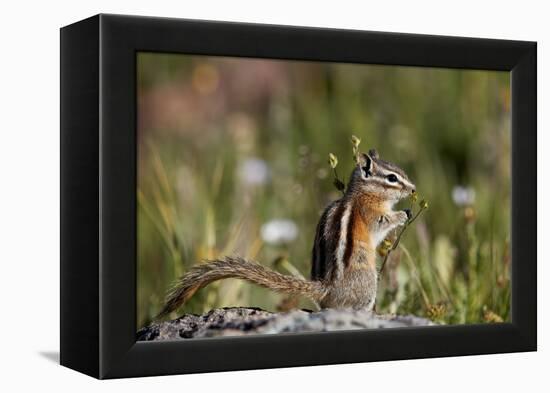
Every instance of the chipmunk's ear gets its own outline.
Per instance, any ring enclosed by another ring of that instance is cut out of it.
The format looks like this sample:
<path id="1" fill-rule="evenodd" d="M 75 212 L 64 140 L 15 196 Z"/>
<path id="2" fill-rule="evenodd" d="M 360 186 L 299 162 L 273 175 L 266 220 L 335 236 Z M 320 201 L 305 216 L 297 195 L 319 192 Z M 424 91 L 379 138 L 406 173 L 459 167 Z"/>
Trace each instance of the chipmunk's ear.
<path id="1" fill-rule="evenodd" d="M 376 149 L 370 149 L 368 153 L 369 156 L 373 159 L 377 159 L 379 158 L 378 151 L 377 153 Z"/>
<path id="2" fill-rule="evenodd" d="M 373 163 L 371 157 L 368 155 L 364 153 L 363 152 L 360 156 L 358 164 L 360 167 L 365 177 L 368 177 L 372 175 L 372 167 Z"/>

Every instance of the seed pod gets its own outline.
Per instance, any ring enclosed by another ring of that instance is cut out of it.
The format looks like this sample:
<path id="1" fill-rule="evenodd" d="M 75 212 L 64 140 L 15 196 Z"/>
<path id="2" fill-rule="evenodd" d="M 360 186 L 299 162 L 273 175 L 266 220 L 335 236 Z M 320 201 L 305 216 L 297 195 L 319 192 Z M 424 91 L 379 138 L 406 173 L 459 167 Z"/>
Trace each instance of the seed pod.
<path id="1" fill-rule="evenodd" d="M 351 136 L 351 141 L 352 145 L 356 148 L 360 145 L 361 141 L 359 138 L 354 135 Z"/>
<path id="2" fill-rule="evenodd" d="M 329 153 L 329 159 L 328 161 L 332 169 L 335 169 L 338 164 L 338 160 L 336 156 L 332 153 Z"/>

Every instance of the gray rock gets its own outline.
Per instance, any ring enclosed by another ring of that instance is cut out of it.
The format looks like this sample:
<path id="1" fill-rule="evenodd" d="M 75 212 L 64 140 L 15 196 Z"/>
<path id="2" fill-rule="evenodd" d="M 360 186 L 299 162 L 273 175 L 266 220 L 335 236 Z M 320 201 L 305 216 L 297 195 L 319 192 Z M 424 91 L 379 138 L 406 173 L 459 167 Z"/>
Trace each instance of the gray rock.
<path id="1" fill-rule="evenodd" d="M 411 315 L 381 315 L 366 311 L 356 310 L 344 310 L 328 309 L 315 312 L 304 310 L 296 310 L 284 313 L 272 313 L 258 308 L 232 307 L 226 308 L 214 309 L 202 315 L 186 314 L 181 317 L 171 321 L 154 323 L 139 330 L 137 334 L 137 341 L 168 340 L 184 339 L 202 337 L 235 336 L 258 334 L 268 334 L 310 332 L 367 329 L 375 329 L 435 325 L 430 320 Z"/>

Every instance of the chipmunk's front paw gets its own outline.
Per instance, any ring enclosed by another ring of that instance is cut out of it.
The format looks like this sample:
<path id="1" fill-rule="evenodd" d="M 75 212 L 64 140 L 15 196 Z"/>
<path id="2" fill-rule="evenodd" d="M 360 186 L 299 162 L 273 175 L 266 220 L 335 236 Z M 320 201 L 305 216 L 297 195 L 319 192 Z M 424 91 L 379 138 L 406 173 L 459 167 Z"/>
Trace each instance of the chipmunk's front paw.
<path id="1" fill-rule="evenodd" d="M 411 209 L 404 209 L 403 211 L 406 213 L 408 221 L 409 220 L 412 218 L 412 213 Z"/>
<path id="2" fill-rule="evenodd" d="M 398 225 L 402 225 L 406 224 L 410 217 L 410 215 L 411 213 L 409 209 L 405 209 L 407 210 L 404 210 L 396 212 L 397 213 L 397 217 Z"/>

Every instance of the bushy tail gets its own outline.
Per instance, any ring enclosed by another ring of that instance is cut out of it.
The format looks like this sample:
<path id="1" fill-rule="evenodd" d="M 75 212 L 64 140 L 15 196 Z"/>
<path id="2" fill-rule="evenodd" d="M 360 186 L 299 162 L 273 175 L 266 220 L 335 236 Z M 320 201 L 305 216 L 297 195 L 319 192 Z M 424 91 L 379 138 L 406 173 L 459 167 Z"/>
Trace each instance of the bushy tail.
<path id="1" fill-rule="evenodd" d="M 325 293 L 324 285 L 319 281 L 311 281 L 279 273 L 269 269 L 255 262 L 248 261 L 239 257 L 225 257 L 221 259 L 211 261 L 195 266 L 188 272 L 182 276 L 168 294 L 164 307 L 156 318 L 164 317 L 184 304 L 196 291 L 217 280 L 228 278 L 236 278 L 243 279 L 278 292 L 305 296 L 317 302 L 321 300 Z"/>

